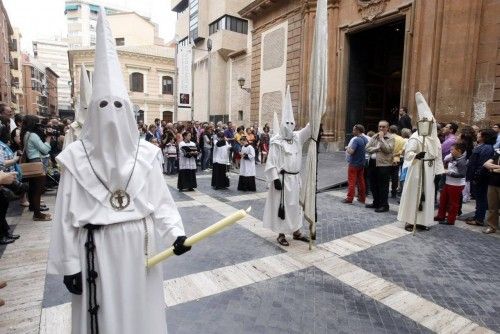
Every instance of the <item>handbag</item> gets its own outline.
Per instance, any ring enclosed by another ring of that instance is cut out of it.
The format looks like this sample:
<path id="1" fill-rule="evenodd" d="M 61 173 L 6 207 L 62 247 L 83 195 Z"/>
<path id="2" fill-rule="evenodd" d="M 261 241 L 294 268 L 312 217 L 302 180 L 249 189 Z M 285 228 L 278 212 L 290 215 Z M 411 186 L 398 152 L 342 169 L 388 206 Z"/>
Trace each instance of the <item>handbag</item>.
<path id="1" fill-rule="evenodd" d="M 23 177 L 25 179 L 45 176 L 46 175 L 44 166 L 42 162 L 22 162 L 27 160 L 26 154 L 25 150 L 28 142 L 31 135 L 31 132 L 28 136 L 28 139 L 23 147 L 23 150 L 21 158 L 21 162 L 19 165 L 21 169 Z"/>

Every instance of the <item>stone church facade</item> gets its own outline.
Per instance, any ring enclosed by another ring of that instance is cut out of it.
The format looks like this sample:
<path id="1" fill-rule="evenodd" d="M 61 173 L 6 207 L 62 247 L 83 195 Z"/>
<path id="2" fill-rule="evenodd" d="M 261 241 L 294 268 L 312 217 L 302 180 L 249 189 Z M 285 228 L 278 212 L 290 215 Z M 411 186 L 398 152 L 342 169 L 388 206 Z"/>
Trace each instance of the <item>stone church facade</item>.
<path id="1" fill-rule="evenodd" d="M 407 106 L 414 121 L 416 117 L 414 93 L 421 90 L 439 122 L 455 121 L 462 125 L 471 124 L 487 126 L 500 121 L 500 29 L 500 0 L 328 0 L 329 37 L 328 88 L 328 109 L 323 121 L 326 141 L 330 150 L 342 148 L 354 124 L 360 123 L 372 130 L 380 118 L 396 122 L 395 110 L 400 106 Z M 297 122 L 302 127 L 307 121 L 307 97 L 308 77 L 314 27 L 316 0 L 255 0 L 238 13 L 243 17 L 253 21 L 251 73 L 251 121 L 271 124 L 274 110 L 281 115 L 282 98 L 287 85 L 291 86 L 292 100 Z"/>

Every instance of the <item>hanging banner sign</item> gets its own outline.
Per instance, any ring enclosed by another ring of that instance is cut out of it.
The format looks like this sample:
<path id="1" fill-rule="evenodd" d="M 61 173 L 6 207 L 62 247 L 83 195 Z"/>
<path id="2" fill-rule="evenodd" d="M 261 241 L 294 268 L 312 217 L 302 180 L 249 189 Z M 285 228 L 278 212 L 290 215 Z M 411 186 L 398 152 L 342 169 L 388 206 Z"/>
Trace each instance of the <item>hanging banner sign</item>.
<path id="1" fill-rule="evenodd" d="M 179 45 L 178 48 L 177 60 L 178 76 L 178 108 L 190 108 L 192 103 L 192 50 L 191 45 L 187 45 L 183 46 Z"/>

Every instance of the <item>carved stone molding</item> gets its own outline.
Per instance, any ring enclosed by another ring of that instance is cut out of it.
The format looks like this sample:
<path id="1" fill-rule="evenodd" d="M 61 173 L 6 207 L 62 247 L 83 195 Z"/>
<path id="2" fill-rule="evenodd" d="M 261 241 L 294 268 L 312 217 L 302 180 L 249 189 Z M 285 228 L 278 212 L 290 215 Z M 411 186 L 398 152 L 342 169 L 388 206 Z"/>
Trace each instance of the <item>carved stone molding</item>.
<path id="1" fill-rule="evenodd" d="M 387 0 L 356 0 L 358 7 L 358 11 L 364 21 L 371 22 L 385 10 Z"/>

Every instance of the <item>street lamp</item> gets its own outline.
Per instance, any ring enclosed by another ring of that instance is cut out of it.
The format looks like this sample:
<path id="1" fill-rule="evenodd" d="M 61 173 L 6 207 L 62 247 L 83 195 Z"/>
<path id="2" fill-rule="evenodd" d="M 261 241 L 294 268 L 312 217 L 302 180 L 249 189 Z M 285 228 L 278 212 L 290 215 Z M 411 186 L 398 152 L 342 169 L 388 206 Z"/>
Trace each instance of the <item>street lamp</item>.
<path id="1" fill-rule="evenodd" d="M 248 92 L 249 93 L 251 92 L 251 88 L 244 87 L 245 83 L 245 78 L 241 77 L 238 79 L 238 83 L 240 87 L 240 88 Z"/>

